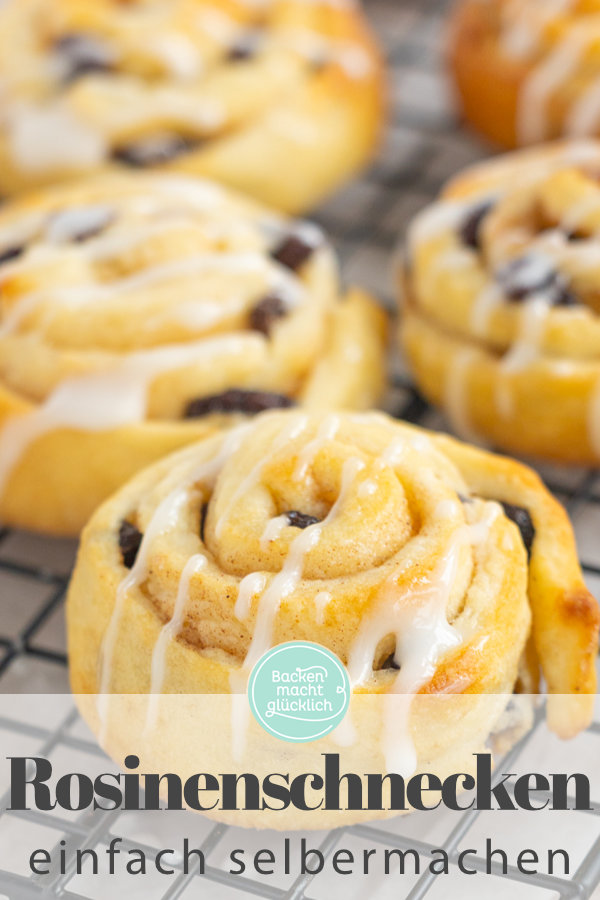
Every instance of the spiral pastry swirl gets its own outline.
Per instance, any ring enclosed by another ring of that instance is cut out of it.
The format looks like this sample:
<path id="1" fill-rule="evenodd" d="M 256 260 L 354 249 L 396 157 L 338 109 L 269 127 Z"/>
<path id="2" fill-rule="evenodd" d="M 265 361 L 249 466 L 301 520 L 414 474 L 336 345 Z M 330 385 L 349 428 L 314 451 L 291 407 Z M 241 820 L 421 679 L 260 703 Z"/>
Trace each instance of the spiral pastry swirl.
<path id="1" fill-rule="evenodd" d="M 378 50 L 359 9 L 351 0 L 100 0 L 7 0 L 0 6 L 0 70 L 3 116 L 0 126 L 0 196 L 106 169 L 159 168 L 217 180 L 287 212 L 305 211 L 364 165 L 374 148 L 382 121 L 382 68 Z"/>
<path id="2" fill-rule="evenodd" d="M 466 171 L 449 185 L 439 201 L 423 212 L 412 225 L 407 264 L 403 280 L 404 305 L 401 332 L 410 367 L 425 395 L 445 410 L 459 434 L 476 440 L 487 439 L 503 449 L 562 461 L 595 464 L 600 460 L 600 324 L 598 246 L 600 231 L 600 193 L 597 177 L 600 167 L 600 143 L 576 142 L 520 152 Z"/>
<path id="3" fill-rule="evenodd" d="M 514 462 L 373 413 L 308 414 L 301 411 L 265 412 L 249 423 L 178 452 L 142 473 L 99 509 L 86 528 L 68 600 L 69 652 L 73 693 L 100 695 L 98 710 L 91 716 L 84 697 L 81 704 L 104 745 L 112 749 L 117 727 L 110 714 L 110 694 L 243 694 L 251 668 L 266 650 L 285 641 L 313 640 L 335 652 L 347 667 L 355 694 L 420 696 L 451 693 L 476 703 L 480 697 L 512 692 L 519 681 L 534 691 L 540 665 L 550 691 L 549 716 L 551 727 L 568 737 L 587 724 L 593 700 L 599 610 L 582 582 L 567 516 L 532 471 Z M 498 712 L 491 703 L 479 715 L 478 726 L 488 737 Z M 383 730 L 383 749 L 388 767 L 396 764 L 394 732 Z M 456 739 L 456 723 L 434 733 L 437 749 Z M 421 737 L 414 722 L 412 732 L 418 755 Z M 359 719 L 355 723 L 358 743 L 364 738 Z M 575 694 L 574 703 L 565 705 L 564 694 Z"/>
<path id="4" fill-rule="evenodd" d="M 600 66 L 596 49 L 600 38 L 600 1 L 592 0 L 462 0 L 456 6 L 452 15 L 449 48 L 451 66 L 465 118 L 487 137 L 507 148 L 535 144 L 563 137 L 580 138 L 600 136 Z"/>
<path id="5" fill-rule="evenodd" d="M 0 517 L 6 523 L 58 533 L 77 533 L 98 503 L 140 468 L 167 452 L 247 415 L 264 409 L 302 404 L 316 408 L 367 407 L 376 402 L 383 386 L 384 316 L 370 299 L 355 290 L 342 298 L 335 257 L 321 230 L 307 223 L 288 221 L 210 182 L 173 175 L 112 176 L 45 191 L 4 206 L 0 215 Z"/>

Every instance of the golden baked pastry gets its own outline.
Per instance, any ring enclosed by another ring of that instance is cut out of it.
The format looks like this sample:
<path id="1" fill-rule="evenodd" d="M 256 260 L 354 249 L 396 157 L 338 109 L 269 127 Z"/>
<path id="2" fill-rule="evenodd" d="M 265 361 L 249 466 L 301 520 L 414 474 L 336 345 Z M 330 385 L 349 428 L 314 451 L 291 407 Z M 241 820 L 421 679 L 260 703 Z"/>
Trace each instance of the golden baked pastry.
<path id="1" fill-rule="evenodd" d="M 470 169 L 450 183 L 438 201 L 419 215 L 411 228 L 403 286 L 404 300 L 401 333 L 408 364 L 420 389 L 429 400 L 443 408 L 458 433 L 474 440 L 487 440 L 506 450 L 567 462 L 595 464 L 600 461 L 600 222 L 600 144 L 595 142 L 569 142 L 522 151 Z"/>
<path id="2" fill-rule="evenodd" d="M 84 531 L 67 605 L 71 685 L 82 713 L 114 759 L 137 753 L 143 771 L 214 772 L 314 771 L 301 767 L 343 744 L 356 772 L 471 771 L 474 752 L 482 752 L 516 686 L 535 692 L 539 667 L 548 686 L 548 723 L 560 736 L 571 737 L 589 722 L 594 701 L 598 606 L 583 584 L 568 517 L 532 471 L 518 463 L 374 413 L 308 413 L 291 410 L 264 413 L 247 423 L 179 451 L 139 474 L 96 512 Z M 242 716 L 230 718 L 227 697 L 244 695 L 251 666 L 272 646 L 295 640 L 315 641 L 335 652 L 347 667 L 354 693 L 349 732 L 305 747 L 282 743 Z M 261 811 L 219 816 L 258 827 L 318 827 L 375 817 L 374 811 L 304 814 Z M 220 701 L 181 700 L 181 696 L 218 694 Z"/>
<path id="3" fill-rule="evenodd" d="M 342 296 L 334 253 L 318 227 L 287 220 L 214 184 L 181 175 L 145 174 L 106 177 L 41 191 L 0 208 L 0 520 L 8 524 L 60 534 L 76 534 L 98 504 L 136 471 L 162 455 L 244 415 L 268 408 L 301 404 L 314 408 L 367 408 L 375 404 L 384 386 L 385 316 L 372 300 L 354 289 Z"/>
<path id="4" fill-rule="evenodd" d="M 382 120 L 382 69 L 379 53 L 358 6 L 346 0 L 131 0 L 7 0 L 0 5 L 0 74 L 3 118 L 0 127 L 0 196 L 106 167 L 143 168 L 150 166 L 217 179 L 279 209 L 295 212 L 309 208 L 365 164 L 375 146 Z"/>
<path id="5" fill-rule="evenodd" d="M 465 118 L 488 138 L 506 147 L 534 144 L 561 137 L 577 138 L 600 135 L 600 61 L 597 54 L 600 37 L 600 0 L 458 0 L 452 19 L 450 34 L 450 63 Z"/>

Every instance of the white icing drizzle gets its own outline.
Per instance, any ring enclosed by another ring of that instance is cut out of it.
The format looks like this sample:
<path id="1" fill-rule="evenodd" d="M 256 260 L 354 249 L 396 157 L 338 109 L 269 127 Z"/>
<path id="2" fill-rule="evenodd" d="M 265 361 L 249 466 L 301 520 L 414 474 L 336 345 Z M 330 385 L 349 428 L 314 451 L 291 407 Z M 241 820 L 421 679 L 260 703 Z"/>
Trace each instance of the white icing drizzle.
<path id="1" fill-rule="evenodd" d="M 154 177 L 152 181 L 152 187 L 162 193 L 165 199 L 176 199 L 178 203 L 200 212 L 204 212 L 219 202 L 225 199 L 225 191 L 220 185 L 200 178 L 189 178 L 181 175 L 171 174 L 161 174 L 160 177 Z M 147 202 L 158 211 L 162 211 L 162 206 L 156 203 L 152 195 L 137 197 L 136 202 L 142 203 Z"/>
<path id="2" fill-rule="evenodd" d="M 342 68 L 349 77 L 358 80 L 366 78 L 370 75 L 373 69 L 372 61 L 365 49 L 358 45 L 346 42 L 342 42 L 334 47 L 333 55 Z"/>
<path id="3" fill-rule="evenodd" d="M 70 427 L 92 432 L 107 430 L 142 421 L 146 418 L 148 391 L 154 379 L 162 374 L 226 355 L 234 355 L 247 352 L 250 342 L 263 341 L 259 335 L 231 335 L 209 338 L 183 345 L 172 345 L 134 353 L 119 359 L 109 368 L 66 380 L 55 389 L 44 404 L 30 413 L 15 417 L 8 421 L 0 433 L 0 493 L 4 488 L 8 477 L 22 455 L 34 440 L 55 429 Z"/>
<path id="4" fill-rule="evenodd" d="M 108 148 L 104 138 L 98 131 L 78 118 L 64 105 L 58 102 L 53 105 L 37 107 L 25 103 L 14 106 L 8 117 L 8 137 L 9 151 L 16 165 L 22 170 L 31 173 L 71 169 L 84 169 L 100 165 L 107 156 Z"/>
<path id="5" fill-rule="evenodd" d="M 64 210 L 53 215 L 46 229 L 46 236 L 49 241 L 55 243 L 62 243 L 77 239 L 78 236 L 104 228 L 110 223 L 114 216 L 114 211 L 110 206 L 98 205 L 99 206 L 78 207 Z"/>
<path id="6" fill-rule="evenodd" d="M 415 219 L 408 232 L 408 241 L 410 250 L 413 254 L 418 245 L 427 242 L 443 234 L 448 230 L 456 230 L 462 222 L 469 205 L 470 199 L 468 202 L 462 201 L 442 201 L 425 208 Z"/>
<path id="7" fill-rule="evenodd" d="M 337 517 L 344 504 L 349 491 L 358 473 L 365 465 L 360 459 L 350 458 L 343 467 L 341 488 L 337 499 L 324 520 L 307 527 L 292 542 L 282 568 L 272 579 L 269 585 L 260 598 L 256 618 L 252 640 L 243 665 L 229 677 L 232 693 L 238 694 L 238 700 L 233 702 L 232 713 L 232 748 L 236 758 L 240 758 L 243 752 L 248 719 L 248 711 L 245 693 L 248 677 L 253 666 L 263 653 L 271 646 L 273 625 L 283 600 L 296 589 L 302 577 L 305 557 L 318 543 L 324 528 Z"/>
<path id="8" fill-rule="evenodd" d="M 583 137 L 595 134 L 600 123 L 600 78 L 596 79 L 573 105 L 568 114 L 565 125 L 565 133 L 572 137 Z"/>
<path id="9" fill-rule="evenodd" d="M 416 752 L 410 733 L 410 713 L 414 696 L 434 676 L 437 666 L 446 653 L 462 643 L 463 638 L 459 631 L 448 623 L 446 613 L 458 568 L 460 552 L 466 541 L 472 545 L 487 540 L 490 528 L 499 511 L 496 504 L 486 504 L 483 518 L 473 525 L 461 526 L 454 534 L 443 558 L 429 581 L 400 591 L 391 578 L 381 591 L 382 605 L 372 617 L 364 622 L 351 650 L 348 665 L 349 676 L 353 685 L 366 683 L 372 676 L 375 652 L 381 640 L 391 634 L 396 636 L 395 658 L 400 667 L 387 698 L 383 740 L 383 750 L 386 760 L 386 770 L 408 776 L 414 773 L 417 763 Z M 456 509 L 456 503 L 439 506 L 438 515 L 448 516 Z"/>
<path id="10" fill-rule="evenodd" d="M 316 223 L 305 220 L 298 220 L 294 225 L 293 232 L 308 246 L 315 249 L 324 243 L 325 237 L 322 229 Z"/>
<path id="11" fill-rule="evenodd" d="M 287 557 L 280 571 L 276 574 L 260 599 L 252 641 L 242 668 L 248 673 L 256 662 L 271 645 L 274 620 L 280 608 L 282 601 L 296 589 L 302 577 L 305 555 L 318 544 L 324 529 L 334 521 L 344 504 L 357 475 L 364 467 L 364 462 L 356 458 L 351 458 L 344 463 L 341 487 L 338 497 L 325 519 L 308 527 L 291 543 Z"/>
<path id="12" fill-rule="evenodd" d="M 332 595 L 326 591 L 319 591 L 315 597 L 315 605 L 316 621 L 318 625 L 323 626 L 325 619 L 325 611 L 332 599 Z"/>
<path id="13" fill-rule="evenodd" d="M 309 61 L 326 60 L 335 63 L 340 66 L 348 77 L 354 80 L 361 80 L 368 77 L 373 72 L 373 63 L 371 57 L 364 47 L 357 43 L 352 41 L 332 39 L 321 33 L 307 28 L 295 27 L 282 29 L 277 32 L 277 38 L 285 48 L 300 55 Z"/>
<path id="14" fill-rule="evenodd" d="M 458 562 L 459 541 L 456 534 L 443 560 L 428 582 L 400 592 L 391 579 L 381 592 L 382 602 L 376 614 L 364 621 L 350 653 L 348 668 L 351 684 L 356 685 L 367 683 L 373 674 L 373 662 L 377 647 L 381 640 L 391 634 L 396 636 L 396 660 L 402 665 L 403 677 L 395 677 L 394 692 L 412 693 L 434 674 L 436 664 L 443 652 L 460 642 L 457 632 L 449 626 L 446 617 L 446 610 Z"/>
<path id="15" fill-rule="evenodd" d="M 149 553 L 156 538 L 161 534 L 175 527 L 181 510 L 187 500 L 187 491 L 180 487 L 167 496 L 159 506 L 143 537 L 134 566 L 118 586 L 113 610 L 101 645 L 98 703 L 98 712 L 100 723 L 99 744 L 104 747 L 105 742 L 110 700 L 110 689 L 115 646 L 118 638 L 126 600 L 130 590 L 139 585 L 146 576 Z"/>
<path id="16" fill-rule="evenodd" d="M 450 518 L 456 515 L 459 509 L 459 501 L 452 499 L 445 499 L 438 504 L 435 510 L 435 518 Z"/>
<path id="17" fill-rule="evenodd" d="M 490 320 L 493 313 L 501 304 L 503 300 L 503 293 L 498 284 L 492 283 L 488 283 L 484 288 L 477 296 L 473 305 L 471 316 L 471 326 L 474 332 L 478 336 L 483 337 L 487 336 Z"/>
<path id="18" fill-rule="evenodd" d="M 252 601 L 254 597 L 264 592 L 267 582 L 267 574 L 260 572 L 254 572 L 245 576 L 241 581 L 238 590 L 238 595 L 234 609 L 234 613 L 238 620 L 243 621 L 248 617 Z"/>
<path id="19" fill-rule="evenodd" d="M 193 469 L 183 483 L 174 489 L 161 501 L 146 528 L 134 565 L 118 586 L 113 610 L 101 645 L 99 683 L 97 706 L 100 725 L 99 742 L 103 747 L 106 739 L 110 701 L 110 692 L 116 643 L 118 638 L 127 597 L 130 591 L 141 584 L 147 576 L 149 558 L 155 541 L 159 537 L 176 528 L 182 509 L 189 500 L 189 489 L 191 485 L 201 482 L 212 484 L 226 462 L 238 449 L 250 425 L 244 424 L 231 430 L 224 438 L 218 453 L 210 460 Z"/>
<path id="20" fill-rule="evenodd" d="M 285 528 L 289 526 L 289 521 L 286 515 L 280 515 L 280 516 L 273 518 L 268 521 L 260 540 L 260 546 L 263 551 L 266 550 L 271 542 L 278 540 Z"/>
<path id="21" fill-rule="evenodd" d="M 502 48 L 506 54 L 515 58 L 522 59 L 529 57 L 536 52 L 539 47 L 544 28 L 552 19 L 567 11 L 573 5 L 573 0 L 544 0 L 543 4 L 535 3 L 531 6 L 524 6 L 521 0 L 514 0 L 508 6 L 502 23 L 501 42 Z"/>
<path id="22" fill-rule="evenodd" d="M 307 553 L 317 545 L 321 537 L 323 529 L 335 519 L 342 508 L 352 484 L 364 464 L 360 459 L 350 458 L 343 467 L 341 488 L 337 500 L 324 520 L 307 527 L 292 542 L 282 568 L 272 579 L 268 587 L 260 597 L 253 634 L 250 646 L 242 666 L 230 674 L 230 686 L 232 694 L 232 752 L 236 760 L 241 759 L 245 748 L 249 713 L 246 691 L 248 679 L 253 666 L 272 644 L 272 634 L 274 622 L 283 600 L 296 589 L 302 577 L 304 562 Z"/>
<path id="23" fill-rule="evenodd" d="M 547 118 L 549 101 L 553 91 L 560 88 L 575 72 L 584 50 L 590 39 L 589 26 L 583 23 L 568 32 L 566 36 L 533 71 L 523 86 L 519 102 L 517 132 L 521 143 L 532 144 L 543 142 L 548 136 L 548 123 Z"/>
<path id="24" fill-rule="evenodd" d="M 529 57 L 537 46 L 539 37 L 536 32 L 531 29 L 529 22 L 523 22 L 518 20 L 505 27 L 501 33 L 501 43 L 503 52 L 512 57 L 519 59 Z"/>
<path id="25" fill-rule="evenodd" d="M 598 148 L 596 139 L 589 140 L 579 139 L 581 140 L 566 143 L 561 155 L 564 162 L 573 165 L 583 165 L 587 163 L 595 163 L 598 159 Z"/>
<path id="26" fill-rule="evenodd" d="M 446 611 L 458 564 L 458 555 L 462 533 L 455 536 L 443 560 L 429 583 L 399 593 L 397 588 L 391 581 L 382 592 L 384 608 L 363 624 L 351 651 L 348 666 L 352 685 L 364 683 L 372 677 L 374 656 L 378 644 L 387 635 L 394 634 L 396 639 L 395 659 L 401 667 L 390 690 L 391 700 L 386 705 L 383 741 L 387 770 L 405 775 L 412 774 L 416 767 L 416 756 L 409 729 L 409 716 L 414 695 L 435 673 L 438 663 L 447 652 L 461 643 L 460 634 L 447 622 Z M 398 694 L 405 694 L 404 702 L 398 700 Z"/>
<path id="27" fill-rule="evenodd" d="M 198 78 L 202 71 L 203 65 L 199 50 L 191 39 L 185 34 L 178 32 L 168 32 L 161 34 L 156 34 L 150 43 L 145 44 L 145 51 L 154 54 L 165 66 L 169 74 L 175 78 L 184 81 L 188 81 Z"/>
<path id="28" fill-rule="evenodd" d="M 541 344 L 543 340 L 550 307 L 548 299 L 542 294 L 536 294 L 527 299 L 522 306 L 518 338 L 499 363 L 499 376 L 496 389 L 496 406 L 499 414 L 509 419 L 513 411 L 513 398 L 509 380 L 511 375 L 520 373 L 539 358 Z"/>
<path id="29" fill-rule="evenodd" d="M 307 444 L 299 454 L 297 464 L 293 474 L 294 480 L 299 481 L 304 480 L 309 469 L 315 458 L 322 448 L 326 443 L 335 439 L 340 426 L 340 419 L 338 415 L 333 414 L 326 417 L 321 424 L 318 430 L 316 437 Z"/>
<path id="30" fill-rule="evenodd" d="M 406 448 L 406 440 L 402 437 L 398 437 L 393 439 L 380 456 L 377 461 L 378 467 L 389 467 L 393 468 L 400 464 L 404 455 Z"/>
<path id="31" fill-rule="evenodd" d="M 291 441 L 295 439 L 306 429 L 309 419 L 305 414 L 299 414 L 283 428 L 274 442 L 269 456 L 259 461 L 242 481 L 229 499 L 216 524 L 215 532 L 218 539 L 221 535 L 224 527 L 231 514 L 240 498 L 254 487 L 259 480 L 264 468 L 270 460 L 274 456 Z"/>
<path id="32" fill-rule="evenodd" d="M 163 626 L 160 632 L 152 654 L 150 694 L 147 712 L 146 727 L 147 732 L 151 731 L 156 725 L 160 698 L 165 680 L 167 652 L 169 644 L 179 636 L 184 625 L 186 608 L 189 600 L 190 585 L 192 578 L 206 566 L 207 558 L 202 554 L 195 554 L 187 562 L 184 568 L 180 579 L 176 601 L 171 619 Z"/>

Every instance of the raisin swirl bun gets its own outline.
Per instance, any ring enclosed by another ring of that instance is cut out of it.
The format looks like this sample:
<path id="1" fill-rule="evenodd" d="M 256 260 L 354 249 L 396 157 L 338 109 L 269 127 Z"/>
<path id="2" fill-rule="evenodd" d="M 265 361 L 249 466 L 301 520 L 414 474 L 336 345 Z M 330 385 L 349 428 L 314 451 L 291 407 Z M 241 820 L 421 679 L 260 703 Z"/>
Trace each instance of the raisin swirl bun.
<path id="1" fill-rule="evenodd" d="M 358 6 L 348 0 L 111 0 L 7 0 L 0 5 L 0 78 L 3 116 L 0 126 L 0 196 L 105 168 L 158 168 L 213 178 L 287 212 L 308 209 L 365 164 L 375 146 L 382 120 L 382 69 L 379 54 Z"/>
<path id="2" fill-rule="evenodd" d="M 528 145 L 562 137 L 580 138 L 600 135 L 600 62 L 596 51 L 600 37 L 600 0 L 458 0 L 452 19 L 450 45 L 450 62 L 463 112 L 468 121 L 487 137 L 505 147 Z"/>
<path id="3" fill-rule="evenodd" d="M 0 209 L 0 520 L 12 525 L 61 534 L 77 534 L 95 507 L 131 475 L 160 456 L 248 413 L 303 403 L 312 408 L 368 408 L 376 402 L 384 383 L 384 316 L 374 302 L 356 290 L 342 297 L 334 253 L 320 230 L 311 224 L 286 220 L 210 182 L 174 175 L 145 173 L 134 176 L 107 176 L 35 193 Z"/>
<path id="4" fill-rule="evenodd" d="M 249 422 L 177 452 L 137 476 L 96 512 L 84 531 L 68 599 L 68 630 L 72 688 L 85 718 L 115 759 L 136 752 L 145 766 L 166 766 L 162 771 L 193 772 L 215 760 L 216 771 L 255 771 L 235 764 L 233 747 L 245 746 L 244 764 L 268 771 L 295 764 L 295 747 L 283 745 L 250 722 L 223 714 L 219 726 L 209 722 L 200 697 L 191 715 L 172 712 L 186 707 L 181 695 L 243 696 L 251 668 L 267 649 L 283 642 L 306 639 L 330 648 L 347 667 L 355 701 L 345 735 L 327 740 L 347 747 L 358 772 L 461 771 L 489 738 L 517 684 L 535 692 L 540 667 L 549 690 L 549 726 L 568 738 L 588 723 L 594 699 L 598 609 L 582 580 L 568 518 L 534 473 L 517 463 L 390 419 L 382 413 L 308 413 L 290 410 L 264 413 Z M 285 814 L 229 817 L 246 824 L 290 826 Z M 297 820 L 302 828 L 342 822 L 320 813 Z M 432 719 L 431 699 L 444 697 Z M 328 744 L 317 743 L 311 765 Z M 298 748 L 300 769 L 310 761 Z"/>
<path id="5" fill-rule="evenodd" d="M 408 362 L 421 391 L 445 410 L 457 432 L 474 440 L 486 439 L 504 450 L 567 462 L 594 464 L 600 462 L 600 269 L 598 265 L 600 242 L 600 143 L 567 143 L 519 152 L 473 168 L 450 183 L 440 200 L 417 217 L 410 232 L 401 331 Z"/>

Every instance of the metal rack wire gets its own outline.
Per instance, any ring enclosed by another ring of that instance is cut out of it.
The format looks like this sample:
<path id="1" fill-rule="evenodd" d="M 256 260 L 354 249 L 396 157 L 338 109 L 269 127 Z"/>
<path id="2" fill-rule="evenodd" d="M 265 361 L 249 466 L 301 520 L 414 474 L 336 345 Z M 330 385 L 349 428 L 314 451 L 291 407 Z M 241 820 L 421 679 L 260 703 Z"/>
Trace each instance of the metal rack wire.
<path id="1" fill-rule="evenodd" d="M 464 133 L 453 117 L 439 57 L 446 0 L 367 0 L 366 7 L 386 47 L 390 68 L 391 127 L 378 161 L 369 173 L 328 204 L 317 217 L 337 241 L 347 279 L 371 287 L 390 308 L 393 302 L 388 276 L 390 255 L 412 214 L 436 194 L 443 181 L 457 169 L 490 153 L 475 139 Z M 66 542 L 50 542 L 4 530 L 0 531 L 0 592 L 4 609 L 0 621 L 0 693 L 22 694 L 22 710 L 0 714 L 0 733 L 36 746 L 36 754 L 46 756 L 65 751 L 97 758 L 103 754 L 83 730 L 68 696 L 62 615 L 64 598 L 74 546 Z M 7 795 L 0 800 L 0 894 L 15 900 L 57 898 L 80 900 L 120 893 L 113 885 L 88 891 L 70 866 L 64 875 L 31 876 L 2 855 L 3 834 L 23 828 L 43 831 L 47 848 L 66 840 L 66 848 L 105 846 L 119 828 L 119 812 L 93 813 L 73 818 L 35 811 L 9 812 Z M 202 879 L 180 873 L 143 889 L 144 898 L 167 900 L 190 896 L 231 897 L 256 896 L 286 900 L 320 900 L 328 891 L 310 874 L 278 885 L 244 876 L 231 876 L 219 863 L 219 851 L 231 829 L 194 818 L 190 828 L 201 835 L 196 843 L 209 861 Z M 584 571 L 592 590 L 599 594 L 600 581 L 600 472 L 544 467 L 541 471 L 550 487 L 568 507 L 578 534 Z M 600 812 L 588 813 L 583 828 L 590 844 L 582 850 L 575 872 L 568 877 L 523 874 L 511 867 L 496 896 L 590 898 L 600 882 Z M 330 832 L 314 842 L 324 854 L 331 854 L 341 840 L 359 839 L 363 844 L 415 849 L 426 859 L 436 847 L 443 847 L 456 864 L 457 849 L 482 814 L 470 810 L 454 818 L 439 842 L 426 829 L 420 838 L 415 823 L 405 828 L 378 823 Z M 396 377 L 395 414 L 416 423 L 444 429 L 444 420 L 425 403 L 401 372 Z M 361 896 L 391 896 L 417 900 L 439 894 L 435 876 L 427 872 L 388 893 L 380 894 L 370 885 Z M 44 721 L 36 696 L 42 689 L 65 694 L 65 711 L 59 722 Z M 504 769 L 537 740 L 542 727 L 539 721 L 534 729 L 506 758 Z M 597 758 L 600 748 L 600 726 L 597 722 L 586 735 Z M 157 849 L 141 840 L 134 845 L 150 852 Z M 137 897 L 128 886 L 120 896 Z M 486 865 L 479 856 L 473 865 L 481 869 Z M 565 821 L 555 819 L 559 832 Z"/>

